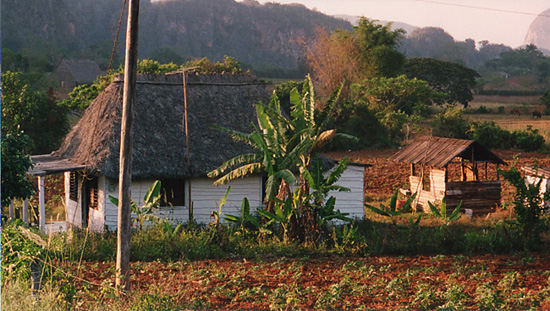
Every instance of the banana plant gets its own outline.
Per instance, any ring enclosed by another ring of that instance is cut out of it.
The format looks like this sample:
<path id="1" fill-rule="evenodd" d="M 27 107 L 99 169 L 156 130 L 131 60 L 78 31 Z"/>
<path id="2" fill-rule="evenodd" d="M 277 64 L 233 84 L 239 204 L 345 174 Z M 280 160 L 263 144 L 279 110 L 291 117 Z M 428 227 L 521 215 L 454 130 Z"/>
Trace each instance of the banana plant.
<path id="1" fill-rule="evenodd" d="M 411 210 L 411 205 L 417 194 L 416 192 L 408 198 L 401 208 L 398 208 L 397 203 L 397 199 L 399 192 L 398 188 L 391 197 L 389 205 L 386 206 L 381 203 L 379 208 L 373 206 L 365 203 L 365 206 L 377 214 L 384 216 L 390 217 L 393 224 L 396 225 L 395 217 L 400 215 Z"/>
<path id="2" fill-rule="evenodd" d="M 428 202 L 428 204 L 433 215 L 438 218 L 441 219 L 444 225 L 447 226 L 452 222 L 460 218 L 460 214 L 459 214 L 462 203 L 462 201 L 460 201 L 456 208 L 449 214 L 447 213 L 447 209 L 446 198 L 443 198 L 441 204 L 441 208 L 439 209 L 430 202 Z"/>
<path id="3" fill-rule="evenodd" d="M 244 197 L 241 206 L 241 212 L 240 216 L 230 215 L 225 215 L 224 218 L 227 221 L 235 224 L 239 226 L 241 233 L 245 234 L 251 231 L 257 231 L 261 229 L 261 226 L 257 218 L 253 216 L 250 212 L 250 205 L 248 199 Z"/>
<path id="4" fill-rule="evenodd" d="M 218 227 L 221 215 L 222 215 L 222 207 L 226 204 L 227 200 L 227 198 L 231 190 L 231 186 L 229 186 L 225 194 L 220 200 L 220 202 L 218 202 L 218 210 L 211 213 L 211 217 L 215 218 L 214 219 L 214 220 L 211 224 L 212 226 L 217 227 Z"/>
<path id="5" fill-rule="evenodd" d="M 139 207 L 133 199 L 130 201 L 131 212 L 137 216 L 134 220 L 139 225 L 139 229 L 142 230 L 145 221 L 152 219 L 158 219 L 158 217 L 153 214 L 153 211 L 159 208 L 161 197 L 161 180 L 156 180 L 153 184 L 148 190 L 143 199 L 144 204 Z M 114 205 L 118 206 L 118 198 L 109 195 L 109 199 Z"/>
<path id="6" fill-rule="evenodd" d="M 298 189 L 294 194 L 292 199 L 288 198 L 284 201 L 277 200 L 274 207 L 274 211 L 270 212 L 264 209 L 259 209 L 257 213 L 269 219 L 265 225 L 266 227 L 275 222 L 279 223 L 283 232 L 283 243 L 287 243 L 289 240 L 288 232 L 291 219 L 295 212 L 295 202 L 298 198 Z"/>

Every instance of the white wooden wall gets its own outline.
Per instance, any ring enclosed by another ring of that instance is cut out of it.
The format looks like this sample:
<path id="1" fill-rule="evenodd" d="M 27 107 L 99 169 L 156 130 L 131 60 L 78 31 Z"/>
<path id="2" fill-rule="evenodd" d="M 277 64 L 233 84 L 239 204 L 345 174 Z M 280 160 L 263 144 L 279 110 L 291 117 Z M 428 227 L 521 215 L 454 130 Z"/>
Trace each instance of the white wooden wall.
<path id="1" fill-rule="evenodd" d="M 218 204 L 227 191 L 227 185 L 216 187 L 212 185 L 213 180 L 206 178 L 197 178 L 185 182 L 185 201 L 188 206 L 189 198 L 193 204 L 193 217 L 199 223 L 207 224 L 213 219 L 209 216 L 218 209 Z M 254 176 L 234 181 L 230 183 L 231 191 L 228 197 L 227 202 L 222 209 L 222 222 L 224 214 L 239 215 L 243 198 L 247 197 L 251 207 L 251 212 L 256 210 L 261 204 L 261 196 L 262 190 L 261 177 L 257 176 Z M 109 201 L 109 194 L 118 198 L 118 185 L 114 179 L 105 179 L 103 188 L 100 180 L 100 193 L 103 193 L 102 189 L 105 189 L 104 199 L 100 197 L 100 202 L 105 205 L 104 222 L 108 229 L 112 230 L 116 229 L 117 221 L 117 207 Z M 175 206 L 173 207 L 163 207 L 156 211 L 155 215 L 172 222 L 177 223 L 188 222 L 189 211 L 187 206 Z M 131 197 L 135 200 L 138 205 L 142 205 L 144 196 L 155 180 L 144 180 L 142 181 L 134 181 L 131 186 Z M 191 191 L 191 197 L 188 195 Z"/>
<path id="2" fill-rule="evenodd" d="M 100 202 L 104 204 L 105 208 L 104 217 L 104 225 L 110 230 L 115 230 L 117 226 L 118 218 L 117 220 L 118 207 L 110 201 L 109 196 L 112 196 L 118 199 L 118 184 L 116 180 L 112 179 L 105 178 L 105 196 Z M 172 222 L 179 223 L 187 221 L 188 211 L 186 206 L 176 206 L 172 207 L 162 207 L 158 210 L 154 212 L 155 215 Z M 143 200 L 147 192 L 153 184 L 155 180 L 142 180 L 140 181 L 133 181 L 131 187 L 131 197 L 139 207 L 144 204 Z M 134 213 L 131 218 L 135 218 Z"/>
<path id="3" fill-rule="evenodd" d="M 362 219 L 364 215 L 364 166 L 359 166 L 349 165 L 340 178 L 337 183 L 338 185 L 346 187 L 350 189 L 350 192 L 329 192 L 328 197 L 333 196 L 336 198 L 335 209 L 339 209 L 343 213 L 349 213 L 349 217 Z"/>
<path id="4" fill-rule="evenodd" d="M 544 199 L 544 194 L 548 191 L 550 191 L 550 186 L 549 179 L 544 177 L 541 183 L 539 192 L 542 199 L 543 197 Z M 531 184 L 535 185 L 540 181 L 540 177 L 532 176 L 533 175 L 528 175 L 525 177 L 525 181 L 527 184 Z M 550 202 L 548 201 L 544 201 L 545 206 L 550 206 Z"/>
<path id="5" fill-rule="evenodd" d="M 218 204 L 227 191 L 228 186 L 231 186 L 231 190 L 228 196 L 226 204 L 222 208 L 222 216 L 221 220 L 223 221 L 223 215 L 240 215 L 240 208 L 244 197 L 247 197 L 250 204 L 251 213 L 262 205 L 262 178 L 259 176 L 253 176 L 242 179 L 239 179 L 232 182 L 228 185 L 219 186 L 217 187 L 212 185 L 213 180 L 206 178 L 195 179 L 191 180 L 191 199 L 193 203 L 193 215 L 195 220 L 199 223 L 208 223 L 212 220 L 210 216 L 212 212 L 218 210 Z"/>
<path id="6" fill-rule="evenodd" d="M 66 213 L 66 222 L 70 225 L 77 227 L 82 227 L 82 220 L 80 207 L 79 203 L 81 194 L 81 179 L 79 179 L 78 188 L 78 202 L 74 201 L 70 199 L 70 172 L 64 172 L 64 187 L 65 191 Z"/>

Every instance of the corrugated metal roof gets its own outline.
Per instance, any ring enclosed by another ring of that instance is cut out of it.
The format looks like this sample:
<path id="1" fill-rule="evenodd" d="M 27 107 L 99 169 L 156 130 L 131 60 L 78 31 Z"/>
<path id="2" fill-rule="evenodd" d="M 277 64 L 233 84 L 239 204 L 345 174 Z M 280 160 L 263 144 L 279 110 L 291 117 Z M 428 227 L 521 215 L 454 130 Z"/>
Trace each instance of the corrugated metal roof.
<path id="1" fill-rule="evenodd" d="M 532 165 L 534 166 L 526 166 L 522 167 L 522 170 L 528 175 L 540 177 L 545 178 L 550 178 L 550 168 L 543 166 L 536 166 Z"/>
<path id="2" fill-rule="evenodd" d="M 422 137 L 405 147 L 389 158 L 390 160 L 418 164 L 425 164 L 434 167 L 445 167 L 450 161 L 456 157 L 460 157 L 471 160 L 472 156 L 472 147 L 474 152 L 474 159 L 477 161 L 486 161 L 498 164 L 507 164 L 505 162 L 489 150 L 473 140 L 456 139 L 439 137 Z"/>

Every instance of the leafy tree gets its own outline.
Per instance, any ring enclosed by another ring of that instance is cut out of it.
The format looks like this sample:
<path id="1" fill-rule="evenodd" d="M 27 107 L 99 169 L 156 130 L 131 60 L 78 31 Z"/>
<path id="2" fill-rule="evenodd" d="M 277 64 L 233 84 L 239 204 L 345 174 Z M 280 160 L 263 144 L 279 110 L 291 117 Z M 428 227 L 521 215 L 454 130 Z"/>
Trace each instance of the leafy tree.
<path id="1" fill-rule="evenodd" d="M 2 99 L 2 107 L 1 111 L 2 119 L 2 132 L 8 133 L 16 135 L 21 131 L 30 137 L 30 149 L 26 151 L 34 154 L 50 152 L 56 148 L 68 129 L 68 122 L 65 108 L 56 104 L 54 100 L 53 95 L 31 90 L 30 86 L 23 81 L 21 73 L 7 71 L 1 75 Z"/>
<path id="2" fill-rule="evenodd" d="M 431 58 L 415 58 L 407 60 L 404 68 L 404 72 L 408 78 L 416 78 L 422 80 L 427 81 L 432 89 L 447 94 L 441 100 L 450 104 L 457 102 L 467 107 L 468 103 L 473 99 L 472 89 L 476 84 L 476 78 L 480 76 L 476 71 L 456 63 L 449 62 L 438 60 Z"/>
<path id="3" fill-rule="evenodd" d="M 32 163 L 28 154 L 30 139 L 25 135 L 20 132 L 10 133 L 6 133 L 2 128 L 1 149 L 1 186 L 1 195 L 2 205 L 7 205 L 12 200 L 16 198 L 26 198 L 33 194 L 34 189 L 34 185 L 27 176 L 28 169 L 32 167 Z"/>
<path id="4" fill-rule="evenodd" d="M 321 98 L 328 98 L 331 92 L 343 81 L 345 82 L 342 94 L 347 95 L 348 88 L 351 83 L 378 76 L 391 77 L 400 73 L 405 62 L 405 58 L 396 48 L 405 31 L 400 29 L 392 31 L 389 25 L 382 26 L 366 18 L 362 17 L 352 31 L 338 30 L 329 35 L 323 30 L 318 31 L 315 39 L 309 44 L 305 44 L 306 56 L 307 61 L 312 71 L 314 79 L 320 90 Z"/>
<path id="5" fill-rule="evenodd" d="M 415 106 L 422 105 L 429 105 L 440 100 L 445 94 L 431 89 L 427 82 L 416 79 L 408 79 L 404 74 L 394 78 L 377 77 L 365 80 L 361 83 L 353 84 L 352 89 L 354 98 L 365 103 L 375 111 L 382 111 L 386 112 L 395 111 L 402 111 L 408 114 L 413 114 L 415 110 Z"/>

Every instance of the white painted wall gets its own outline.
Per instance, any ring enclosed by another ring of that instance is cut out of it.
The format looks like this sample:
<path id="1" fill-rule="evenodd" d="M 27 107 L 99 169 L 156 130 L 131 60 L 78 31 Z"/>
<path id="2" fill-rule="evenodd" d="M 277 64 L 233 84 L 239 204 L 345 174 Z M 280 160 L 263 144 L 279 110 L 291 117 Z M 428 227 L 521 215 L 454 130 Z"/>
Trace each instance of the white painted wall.
<path id="1" fill-rule="evenodd" d="M 350 189 L 350 192 L 329 192 L 328 197 L 332 196 L 336 197 L 335 210 L 338 209 L 343 213 L 349 213 L 349 217 L 362 219 L 364 216 L 364 166 L 348 165 L 347 169 L 343 173 L 341 177 L 336 184 Z"/>
<path id="2" fill-rule="evenodd" d="M 548 178 L 543 178 L 543 179 L 540 186 L 540 191 L 539 191 L 541 198 L 544 198 L 544 194 L 548 191 L 550 191 L 550 183 Z M 540 180 L 540 178 L 531 175 L 527 175 L 525 178 L 526 183 L 536 185 Z M 550 202 L 549 201 L 545 201 L 544 203 L 546 207 L 550 206 Z"/>
<path id="3" fill-rule="evenodd" d="M 105 188 L 106 178 L 103 176 L 99 176 L 98 181 L 98 209 L 90 208 L 88 214 L 88 227 L 90 231 L 96 232 L 100 232 L 104 230 L 105 218 L 104 216 L 105 212 L 104 206 L 105 198 Z"/>
<path id="4" fill-rule="evenodd" d="M 185 182 L 185 201 L 189 203 L 189 197 L 193 205 L 193 217 L 199 223 L 207 224 L 212 220 L 210 216 L 213 211 L 217 210 L 219 202 L 226 192 L 228 185 L 221 186 L 217 187 L 212 185 L 213 180 L 206 178 L 197 178 Z M 247 197 L 251 207 L 251 211 L 256 210 L 261 204 L 261 196 L 262 190 L 261 177 L 257 176 L 254 176 L 234 181 L 230 183 L 231 191 L 228 197 L 227 201 L 222 210 L 222 222 L 224 214 L 239 215 L 243 198 Z M 116 229 L 117 221 L 117 207 L 109 201 L 109 194 L 118 198 L 118 185 L 115 180 L 104 178 L 104 187 L 101 186 L 101 178 L 99 183 L 100 193 L 104 193 L 103 198 L 99 196 L 100 204 L 103 203 L 105 207 L 104 217 L 106 226 L 110 230 Z M 174 223 L 188 222 L 189 212 L 187 206 L 175 206 L 173 207 L 163 207 L 156 211 L 155 215 Z M 143 180 L 141 181 L 133 181 L 131 188 L 131 197 L 135 200 L 138 205 L 142 205 L 144 196 L 155 180 Z M 191 194 L 191 199 L 189 196 L 189 191 Z M 100 189 L 105 189 L 104 192 Z"/>
<path id="5" fill-rule="evenodd" d="M 218 205 L 221 199 L 226 193 L 228 186 L 231 186 L 231 190 L 228 196 L 226 204 L 222 207 L 222 215 L 221 219 L 223 222 L 223 215 L 240 215 L 240 208 L 244 197 L 247 197 L 250 204 L 251 213 L 262 206 L 262 178 L 259 176 L 253 176 L 242 179 L 235 180 L 228 185 L 218 186 L 217 187 L 212 185 L 213 180 L 207 178 L 191 179 L 191 199 L 193 203 L 193 215 L 195 220 L 199 223 L 208 223 L 214 219 L 210 218 L 211 213 L 218 210 Z"/>
<path id="6" fill-rule="evenodd" d="M 71 225 L 77 227 L 82 227 L 81 220 L 82 220 L 80 208 L 79 204 L 80 200 L 81 192 L 81 180 L 79 177 L 78 184 L 78 202 L 70 199 L 70 172 L 64 172 L 64 180 L 66 212 L 66 222 Z"/>
<path id="7" fill-rule="evenodd" d="M 104 178 L 105 182 L 104 190 L 104 198 L 99 198 L 100 202 L 104 203 L 104 225 L 110 230 L 115 230 L 117 226 L 117 221 L 118 207 L 110 201 L 109 196 L 112 196 L 118 198 L 118 184 L 116 180 L 112 179 Z M 173 207 L 162 207 L 158 210 L 154 212 L 155 215 L 174 223 L 179 223 L 187 221 L 188 215 L 188 211 L 186 206 L 175 206 Z M 139 181 L 133 181 L 131 187 L 131 196 L 139 207 L 144 204 L 143 200 L 147 192 L 153 184 L 155 180 L 141 180 Z M 134 213 L 131 218 L 135 218 Z"/>

